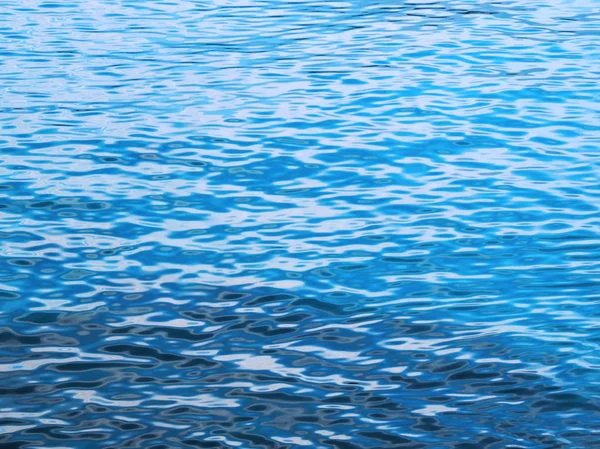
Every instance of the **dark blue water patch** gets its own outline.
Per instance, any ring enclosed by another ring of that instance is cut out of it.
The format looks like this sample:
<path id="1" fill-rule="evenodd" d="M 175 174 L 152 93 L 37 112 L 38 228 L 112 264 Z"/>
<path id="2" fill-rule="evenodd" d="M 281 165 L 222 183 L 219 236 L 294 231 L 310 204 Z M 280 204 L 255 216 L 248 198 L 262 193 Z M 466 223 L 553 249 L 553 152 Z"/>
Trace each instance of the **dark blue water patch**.
<path id="1" fill-rule="evenodd" d="M 540 425 L 550 430 L 557 420 L 577 425 L 599 415 L 600 407 L 593 382 L 583 388 L 579 382 L 594 372 L 582 367 L 565 370 L 574 353 L 550 349 L 562 339 L 542 339 L 487 322 L 461 324 L 447 320 L 428 320 L 423 316 L 376 308 L 370 313 L 360 313 L 355 303 L 344 305 L 274 290 L 252 292 L 197 285 L 195 289 L 152 292 L 144 294 L 110 294 L 110 304 L 103 298 L 92 298 L 107 304 L 91 311 L 72 312 L 13 310 L 11 327 L 0 334 L 5 383 L 0 390 L 4 403 L 22 412 L 2 425 L 21 427 L 20 442 L 58 444 L 62 440 L 79 447 L 92 440 L 111 447 L 130 447 L 128 442 L 151 434 L 154 444 L 205 447 L 203 441 L 221 441 L 218 436 L 249 442 L 258 447 L 286 447 L 287 438 L 300 438 L 327 447 L 474 447 L 523 447 L 541 445 L 565 447 L 563 432 L 573 441 L 586 441 L 586 436 L 566 429 L 554 435 L 539 435 Z M 464 427 L 477 429 L 479 440 L 465 439 Z M 577 331 L 564 324 L 554 335 Z M 197 440 L 199 431 L 209 439 Z M 176 298 L 183 306 L 167 302 Z M 348 439 L 330 438 L 344 434 Z"/>

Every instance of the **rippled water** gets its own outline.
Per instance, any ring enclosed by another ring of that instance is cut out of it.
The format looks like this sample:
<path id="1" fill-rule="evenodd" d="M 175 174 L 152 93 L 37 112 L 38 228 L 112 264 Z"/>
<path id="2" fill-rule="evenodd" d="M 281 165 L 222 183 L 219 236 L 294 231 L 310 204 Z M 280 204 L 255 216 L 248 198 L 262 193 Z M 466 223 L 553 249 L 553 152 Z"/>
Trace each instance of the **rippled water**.
<path id="1" fill-rule="evenodd" d="M 434 1 L 350 0 L 346 2 L 209 0 L 205 1 L 64 1 L 0 0 L 0 234 L 2 263 L 0 267 L 0 447 L 5 448 L 334 448 L 491 449 L 600 447 L 600 2 L 594 0 Z"/>

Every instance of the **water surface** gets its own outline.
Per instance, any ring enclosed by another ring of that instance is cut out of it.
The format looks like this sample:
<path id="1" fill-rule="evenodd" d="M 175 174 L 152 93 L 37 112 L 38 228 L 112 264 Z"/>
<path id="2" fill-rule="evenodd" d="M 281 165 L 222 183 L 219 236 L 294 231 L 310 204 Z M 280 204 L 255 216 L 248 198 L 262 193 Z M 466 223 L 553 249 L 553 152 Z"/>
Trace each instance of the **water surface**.
<path id="1" fill-rule="evenodd" d="M 600 449 L 600 5 L 599 1 L 309 1 L 6 1 L 0 1 L 0 327 L 0 447 L 9 449 L 124 448 L 513 449 Z"/>

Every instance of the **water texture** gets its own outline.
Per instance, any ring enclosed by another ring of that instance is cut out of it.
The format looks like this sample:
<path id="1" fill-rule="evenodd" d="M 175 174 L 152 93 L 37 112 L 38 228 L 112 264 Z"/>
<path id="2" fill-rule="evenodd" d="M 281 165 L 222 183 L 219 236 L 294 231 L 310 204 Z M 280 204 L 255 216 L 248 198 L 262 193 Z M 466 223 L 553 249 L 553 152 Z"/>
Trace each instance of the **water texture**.
<path id="1" fill-rule="evenodd" d="M 600 449 L 600 0 L 437 1 L 433 0 L 266 1 L 0 0 L 0 448 L 124 448 L 513 449 Z"/>

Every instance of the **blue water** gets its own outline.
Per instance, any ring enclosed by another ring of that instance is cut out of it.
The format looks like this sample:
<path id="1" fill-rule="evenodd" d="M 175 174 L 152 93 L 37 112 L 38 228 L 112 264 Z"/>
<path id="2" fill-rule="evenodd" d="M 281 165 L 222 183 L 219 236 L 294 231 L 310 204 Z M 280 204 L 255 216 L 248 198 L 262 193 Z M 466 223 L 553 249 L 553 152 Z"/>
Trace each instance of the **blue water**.
<path id="1" fill-rule="evenodd" d="M 0 2 L 0 448 L 7 449 L 122 448 L 519 449 L 600 449 L 600 0 L 530 0 L 496 1 L 436 0 L 260 1 L 4 0 Z"/>

